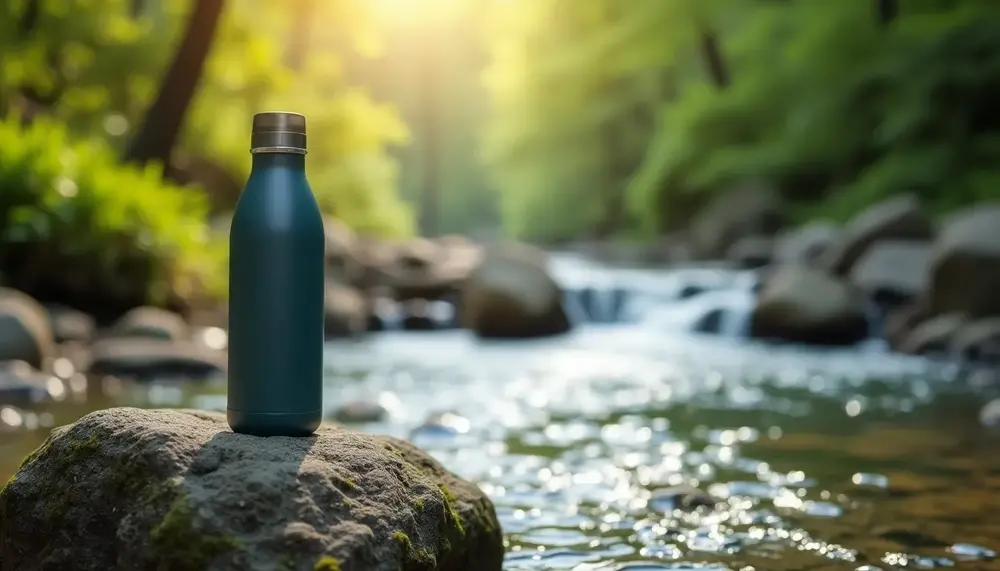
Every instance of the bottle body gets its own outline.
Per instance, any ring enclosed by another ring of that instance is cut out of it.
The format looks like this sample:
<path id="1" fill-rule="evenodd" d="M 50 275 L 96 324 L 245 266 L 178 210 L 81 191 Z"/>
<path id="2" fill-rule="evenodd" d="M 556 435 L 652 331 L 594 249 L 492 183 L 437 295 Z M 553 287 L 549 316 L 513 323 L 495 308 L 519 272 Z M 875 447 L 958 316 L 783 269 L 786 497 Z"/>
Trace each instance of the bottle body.
<path id="1" fill-rule="evenodd" d="M 305 176 L 304 154 L 284 153 L 254 154 L 251 175 L 234 211 L 230 235 L 229 340 L 228 422 L 233 431 L 260 436 L 305 436 L 313 433 L 321 422 L 324 327 L 324 260 L 325 242 L 322 216 Z"/>

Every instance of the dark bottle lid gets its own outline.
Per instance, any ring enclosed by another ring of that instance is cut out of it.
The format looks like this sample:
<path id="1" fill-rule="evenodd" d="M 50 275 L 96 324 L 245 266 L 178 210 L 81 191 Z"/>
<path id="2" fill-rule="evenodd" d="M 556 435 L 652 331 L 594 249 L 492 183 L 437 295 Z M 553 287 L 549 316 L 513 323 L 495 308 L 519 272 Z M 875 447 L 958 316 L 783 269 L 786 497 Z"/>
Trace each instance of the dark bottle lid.
<path id="1" fill-rule="evenodd" d="M 303 115 L 291 112 L 263 112 L 253 115 L 251 139 L 251 153 L 287 153 L 306 154 L 306 120 Z"/>

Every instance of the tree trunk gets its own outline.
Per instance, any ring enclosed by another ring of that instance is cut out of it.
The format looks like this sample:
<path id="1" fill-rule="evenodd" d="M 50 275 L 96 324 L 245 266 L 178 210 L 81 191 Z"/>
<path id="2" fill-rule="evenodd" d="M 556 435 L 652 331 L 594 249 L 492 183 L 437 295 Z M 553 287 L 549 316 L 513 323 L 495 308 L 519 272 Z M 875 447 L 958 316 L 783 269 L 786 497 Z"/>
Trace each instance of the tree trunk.
<path id="1" fill-rule="evenodd" d="M 700 32 L 700 51 L 708 72 L 714 84 L 721 89 L 728 87 L 730 83 L 730 77 L 727 65 L 724 60 L 718 40 L 715 34 L 704 29 Z"/>
<path id="2" fill-rule="evenodd" d="M 129 145 L 124 157 L 125 161 L 143 164 L 152 161 L 158 161 L 165 165 L 169 164 L 170 154 L 179 136 L 187 111 L 194 96 L 224 8 L 224 0 L 198 0 L 190 14 L 184 35 L 153 103 L 148 110 L 140 129 Z"/>
<path id="3" fill-rule="evenodd" d="M 899 4 L 898 0 L 875 0 L 875 19 L 879 27 L 886 27 L 892 23 L 897 18 L 899 11 Z"/>

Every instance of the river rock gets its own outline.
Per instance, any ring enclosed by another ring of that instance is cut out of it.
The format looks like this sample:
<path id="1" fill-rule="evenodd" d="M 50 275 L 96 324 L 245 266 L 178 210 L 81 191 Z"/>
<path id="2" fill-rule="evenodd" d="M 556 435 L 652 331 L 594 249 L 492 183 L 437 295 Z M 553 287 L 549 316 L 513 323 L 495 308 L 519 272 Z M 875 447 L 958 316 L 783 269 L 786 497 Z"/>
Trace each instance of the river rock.
<path id="1" fill-rule="evenodd" d="M 919 323 L 903 335 L 902 339 L 896 348 L 899 352 L 915 355 L 921 355 L 934 354 L 943 355 L 947 353 L 954 337 L 961 328 L 968 323 L 968 319 L 961 313 L 950 313 L 936 316 Z"/>
<path id="2" fill-rule="evenodd" d="M 171 341 L 160 339 L 137 337 L 112 337 L 95 342 L 91 349 L 91 357 L 86 369 L 91 375 L 102 375 L 140 380 L 173 379 L 177 378 L 202 380 L 224 376 L 227 370 L 227 353 L 209 348 L 200 343 L 192 341 Z"/>
<path id="3" fill-rule="evenodd" d="M 45 308 L 48 313 L 51 327 L 56 343 L 77 342 L 84 343 L 88 342 L 93 338 L 96 327 L 95 321 L 93 317 L 82 311 L 66 306 L 58 304 L 46 304 Z"/>
<path id="4" fill-rule="evenodd" d="M 893 307 L 914 299 L 926 292 L 930 265 L 931 243 L 924 241 L 886 240 L 875 243 L 862 254 L 852 268 L 850 273 L 851 281 L 883 307 Z"/>
<path id="5" fill-rule="evenodd" d="M 746 236 L 738 240 L 729 247 L 726 252 L 726 260 L 739 269 L 754 269 L 766 266 L 771 262 L 774 246 L 773 238 L 765 236 Z"/>
<path id="6" fill-rule="evenodd" d="M 325 334 L 328 339 L 355 337 L 364 333 L 367 329 L 367 307 L 364 297 L 353 288 L 328 280 L 326 285 L 325 304 Z"/>
<path id="7" fill-rule="evenodd" d="M 563 297 L 560 288 L 548 271 L 546 255 L 540 250 L 521 244 L 504 244 L 487 249 L 482 263 L 469 275 L 462 288 L 458 313 L 461 326 L 487 338 L 527 338 L 549 336 L 567 332 L 571 326 L 563 307 Z"/>
<path id="8" fill-rule="evenodd" d="M 756 181 L 749 181 L 733 187 L 715 198 L 709 205 L 696 216 L 691 226 L 688 239 L 692 254 L 699 259 L 720 259 L 724 257 L 727 249 L 740 238 L 753 235 L 772 236 L 780 230 L 785 221 L 785 207 L 780 195 L 772 186 Z"/>
<path id="9" fill-rule="evenodd" d="M 1000 315 L 1000 224 L 1000 202 L 978 205 L 954 214 L 943 227 L 933 249 L 928 300 L 930 314 L 961 312 L 976 318 Z"/>
<path id="10" fill-rule="evenodd" d="M 865 339 L 869 335 L 863 295 L 846 281 L 830 276 L 818 269 L 801 266 L 781 266 L 769 275 L 757 297 L 756 303 L 751 315 L 750 331 L 752 337 L 822 345 L 850 345 Z"/>
<path id="11" fill-rule="evenodd" d="M 59 379 L 51 375 L 45 374 L 23 361 L 5 361 L 0 363 L 0 405 L 10 405 L 25 408 L 58 400 L 65 396 L 65 387 Z"/>
<path id="12" fill-rule="evenodd" d="M 297 570 L 396 571 L 403 569 L 500 571 L 504 553 L 503 540 L 492 503 L 478 487 L 445 470 L 435 459 L 404 441 L 323 425 L 312 438 L 261 438 L 229 432 L 224 415 L 197 411 L 120 408 L 93 412 L 72 425 L 55 429 L 39 449 L 30 455 L 0 494 L 0 558 L 9 569 L 70 569 L 80 571 L 184 569 L 212 571 Z"/>
<path id="13" fill-rule="evenodd" d="M 914 194 L 901 194 L 873 205 L 854 216 L 846 225 L 839 241 L 822 256 L 820 264 L 836 275 L 841 276 L 849 275 L 853 266 L 869 247 L 882 240 L 909 240 L 928 241 L 934 238 L 934 225 Z"/>
<path id="14" fill-rule="evenodd" d="M 775 242 L 773 256 L 774 262 L 782 264 L 811 265 L 821 258 L 824 254 L 839 238 L 842 231 L 838 226 L 831 222 L 823 220 L 817 220 L 805 224 L 797 228 L 780 233 Z"/>
<path id="15" fill-rule="evenodd" d="M 326 267 L 328 276 L 342 283 L 356 286 L 362 280 L 364 272 L 363 261 L 359 258 L 363 255 L 359 238 L 350 227 L 341 221 L 330 217 L 324 217 Z"/>
<path id="16" fill-rule="evenodd" d="M 112 327 L 111 335 L 117 337 L 140 337 L 163 340 L 177 340 L 186 339 L 189 335 L 188 326 L 184 318 L 178 314 L 161 308 L 144 306 L 132 309 L 122 316 Z"/>
<path id="17" fill-rule="evenodd" d="M 23 361 L 38 369 L 45 368 L 49 359 L 55 356 L 55 344 L 48 313 L 43 306 L 30 296 L 17 290 L 0 287 L 0 361 L 17 360 Z"/>
<path id="18" fill-rule="evenodd" d="M 950 353 L 956 356 L 973 360 L 1000 360 L 1000 317 L 992 317 L 978 320 L 964 324 L 951 338 Z"/>

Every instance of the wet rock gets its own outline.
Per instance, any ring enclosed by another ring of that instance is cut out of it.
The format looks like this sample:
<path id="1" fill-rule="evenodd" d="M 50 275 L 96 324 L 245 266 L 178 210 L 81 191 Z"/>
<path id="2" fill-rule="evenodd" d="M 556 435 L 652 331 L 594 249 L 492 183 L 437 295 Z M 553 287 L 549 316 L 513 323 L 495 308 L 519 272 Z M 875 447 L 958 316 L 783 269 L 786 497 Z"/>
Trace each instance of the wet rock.
<path id="1" fill-rule="evenodd" d="M 865 292 L 881 307 L 896 307 L 923 294 L 927 288 L 930 264 L 931 243 L 924 241 L 885 240 L 875 243 L 862 254 L 852 268 L 850 275 L 852 282 Z"/>
<path id="2" fill-rule="evenodd" d="M 931 274 L 928 298 L 928 309 L 932 315 L 954 312 L 962 312 L 974 318 L 1000 315 L 1000 257 L 1000 203 L 976 205 L 953 215 L 942 229 L 933 249 L 931 265 Z"/>
<path id="3" fill-rule="evenodd" d="M 715 498 L 706 492 L 691 486 L 675 486 L 654 491 L 648 502 L 650 507 L 664 513 L 668 513 L 677 510 L 691 511 L 701 507 L 714 508 L 717 503 Z"/>
<path id="4" fill-rule="evenodd" d="M 419 299 L 407 301 L 403 306 L 403 316 L 402 321 L 403 329 L 409 331 L 431 331 L 437 329 L 437 324 L 427 300 Z"/>
<path id="5" fill-rule="evenodd" d="M 863 296 L 849 283 L 828 275 L 817 269 L 800 266 L 783 266 L 773 272 L 762 287 L 751 315 L 750 331 L 752 337 L 821 345 L 850 345 L 865 339 L 869 335 Z"/>
<path id="6" fill-rule="evenodd" d="M 88 342 L 93 338 L 96 327 L 94 318 L 82 311 L 59 304 L 48 304 L 44 306 L 48 313 L 55 342 L 60 344 L 68 342 Z"/>
<path id="7" fill-rule="evenodd" d="M 105 338 L 93 344 L 87 372 L 92 375 L 105 375 L 123 378 L 134 378 L 138 380 L 169 379 L 177 378 L 202 380 L 224 376 L 227 369 L 227 356 L 225 352 L 210 349 L 199 343 L 187 341 L 168 341 L 159 339 L 136 337 Z"/>
<path id="8" fill-rule="evenodd" d="M 771 237 L 763 236 L 748 236 L 739 239 L 728 248 L 725 256 L 727 261 L 731 263 L 736 267 L 742 269 L 753 269 L 765 266 L 771 262 L 774 245 L 774 241 Z"/>
<path id="9" fill-rule="evenodd" d="M 485 338 L 527 338 L 549 336 L 568 332 L 570 323 L 564 310 L 562 292 L 546 268 L 547 258 L 540 250 L 521 244 L 507 244 L 493 247 L 488 250 L 482 262 L 469 276 L 462 288 L 458 314 L 461 326 Z"/>
<path id="10" fill-rule="evenodd" d="M 925 305 L 920 299 L 915 301 L 890 309 L 884 321 L 884 335 L 890 346 L 895 347 L 900 346 L 905 338 L 913 328 L 930 317 Z"/>
<path id="11" fill-rule="evenodd" d="M 961 313 L 950 313 L 928 319 L 915 326 L 905 334 L 896 349 L 903 353 L 917 355 L 928 355 L 932 354 L 943 355 L 947 353 L 953 337 L 969 320 Z"/>
<path id="12" fill-rule="evenodd" d="M 361 244 L 359 239 L 350 227 L 338 220 L 330 217 L 325 217 L 324 222 L 325 239 L 326 243 L 325 252 L 327 271 L 328 276 L 338 282 L 357 286 L 364 273 Z"/>
<path id="13" fill-rule="evenodd" d="M 364 333 L 367 328 L 367 310 L 365 301 L 362 295 L 353 288 L 328 280 L 326 285 L 325 304 L 325 334 L 328 339 L 355 337 Z"/>
<path id="14" fill-rule="evenodd" d="M 465 247 L 453 243 L 449 250 L 442 249 L 438 243 L 423 239 L 416 239 L 399 246 L 393 263 L 386 269 L 384 283 L 391 288 L 396 299 L 405 301 L 415 299 L 436 300 L 445 298 L 455 293 L 476 262 L 473 255 L 465 251 Z"/>
<path id="15" fill-rule="evenodd" d="M 727 249 L 740 238 L 753 235 L 772 236 L 780 230 L 785 221 L 784 204 L 780 196 L 774 188 L 766 184 L 754 181 L 750 181 L 736 186 L 720 195 L 695 217 L 688 236 L 688 243 L 694 256 L 699 259 L 720 259 L 724 257 Z"/>
<path id="16" fill-rule="evenodd" d="M 821 220 L 807 223 L 795 229 L 781 233 L 775 242 L 774 253 L 774 262 L 782 264 L 811 265 L 821 258 L 830 247 L 837 242 L 842 232 L 838 226 L 830 222 Z"/>
<path id="17" fill-rule="evenodd" d="M 963 324 L 952 336 L 950 346 L 950 353 L 959 357 L 972 360 L 981 360 L 1000 361 L 1000 317 L 992 317 L 978 320 Z"/>
<path id="18" fill-rule="evenodd" d="M 388 414 L 385 408 L 377 402 L 367 401 L 357 401 L 344 404 L 339 407 L 333 412 L 332 417 L 336 421 L 348 424 L 378 422 L 384 419 Z"/>
<path id="19" fill-rule="evenodd" d="M 186 339 L 189 334 L 187 323 L 181 315 L 164 309 L 144 306 L 135 308 L 129 311 L 118 320 L 112 328 L 111 335 L 117 337 L 138 337 L 163 340 L 177 340 Z"/>
<path id="20" fill-rule="evenodd" d="M 848 222 L 839 241 L 823 255 L 819 263 L 834 274 L 840 276 L 850 275 L 851 270 L 860 257 L 874 244 L 883 240 L 905 240 L 928 241 L 934 238 L 934 225 L 922 207 L 917 197 L 911 194 L 901 194 L 873 205 L 859 213 Z"/>
<path id="21" fill-rule="evenodd" d="M 5 361 L 0 363 L 0 404 L 26 408 L 63 399 L 66 393 L 66 389 L 61 380 L 54 376 L 45 374 L 23 361 Z"/>
<path id="22" fill-rule="evenodd" d="M 212 571 L 259 569 L 331 569 L 385 571 L 416 569 L 500 571 L 504 552 L 503 540 L 492 503 L 478 487 L 446 471 L 436 460 L 404 441 L 325 426 L 310 438 L 261 438 L 229 432 L 224 415 L 209 412 L 120 408 L 91 413 L 72 425 L 53 430 L 52 436 L 27 460 L 0 494 L 0 519 L 3 523 L 0 557 L 11 569 L 73 569 L 77 571 L 105 571 L 109 569 L 201 569 Z"/>
<path id="23" fill-rule="evenodd" d="M 40 369 L 45 367 L 48 360 L 55 356 L 55 343 L 48 315 L 44 307 L 27 294 L 13 289 L 0 287 L 0 360 L 16 360 L 25 361 L 33 367 Z"/>
<path id="24" fill-rule="evenodd" d="M 982 407 L 979 417 L 981 424 L 987 427 L 1000 429 L 1000 399 L 994 399 Z"/>

